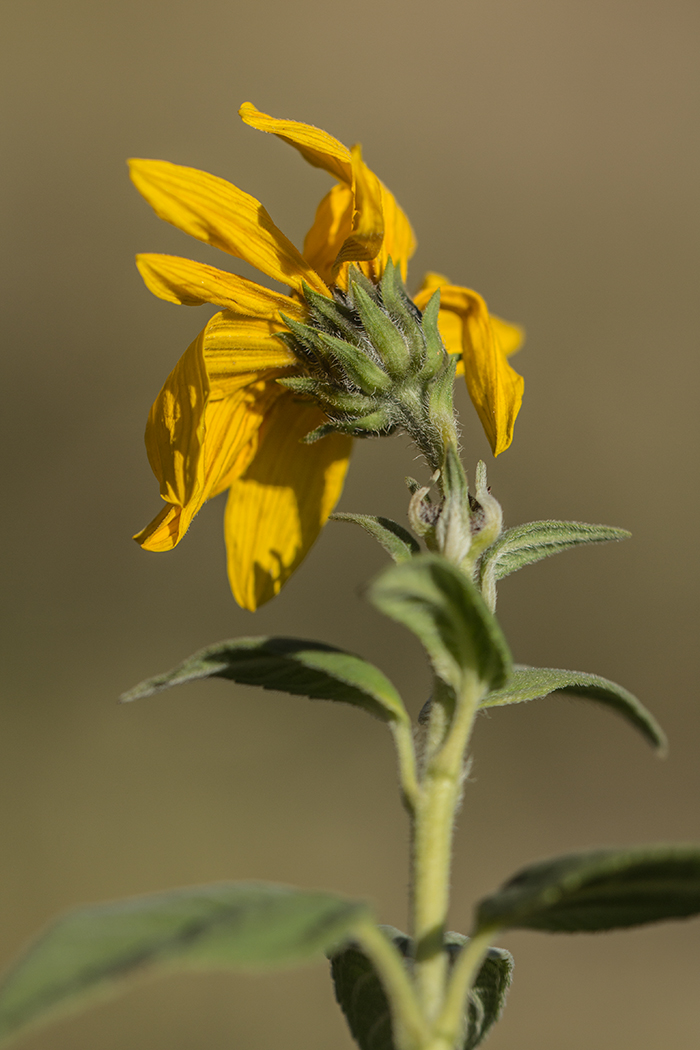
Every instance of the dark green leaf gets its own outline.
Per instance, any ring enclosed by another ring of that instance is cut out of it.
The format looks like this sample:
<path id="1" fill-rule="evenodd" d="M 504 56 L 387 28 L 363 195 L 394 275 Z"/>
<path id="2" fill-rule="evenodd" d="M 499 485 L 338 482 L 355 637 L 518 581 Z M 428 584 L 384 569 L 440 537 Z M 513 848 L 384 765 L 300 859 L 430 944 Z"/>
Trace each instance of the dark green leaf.
<path id="1" fill-rule="evenodd" d="M 667 744 L 665 734 L 652 715 L 635 696 L 622 687 L 604 678 L 587 673 L 548 668 L 536 668 L 517 665 L 512 671 L 504 687 L 488 694 L 479 705 L 484 708 L 513 704 L 544 697 L 556 691 L 602 703 L 616 711 L 641 732 L 647 740 L 661 752 L 665 752 Z"/>
<path id="2" fill-rule="evenodd" d="M 437 674 L 460 693 L 465 673 L 474 672 L 492 688 L 499 688 L 504 684 L 510 665 L 510 655 L 505 640 L 493 615 L 488 609 L 478 589 L 466 575 L 444 558 L 436 554 L 422 554 L 398 565 L 391 566 L 372 582 L 368 590 L 368 597 L 380 611 L 402 624 L 418 636 L 427 650 Z"/>
<path id="3" fill-rule="evenodd" d="M 215 968 L 254 970 L 298 964 L 337 947 L 369 913 L 365 905 L 329 894 L 256 883 L 225 883 L 166 892 L 77 910 L 56 921 L 31 947 L 6 976 L 0 988 L 0 1035 L 3 1039 L 58 1012 L 79 1009 L 90 997 L 114 993 L 125 979 L 152 972 Z"/>
<path id="4" fill-rule="evenodd" d="M 629 538 L 630 533 L 620 528 L 576 522 L 538 521 L 524 524 L 505 531 L 483 556 L 481 564 L 481 575 L 482 583 L 489 575 L 494 580 L 498 580 L 527 565 L 564 550 L 583 544 L 598 543 Z"/>
<path id="5" fill-rule="evenodd" d="M 362 1050 L 393 1050 L 392 1026 L 388 1000 L 370 961 L 357 945 L 352 944 L 331 957 L 331 972 L 337 1000 L 342 1009 L 353 1037 Z M 392 926 L 380 926 L 381 931 L 394 943 L 405 958 L 410 954 L 410 939 Z"/>
<path id="6" fill-rule="evenodd" d="M 346 1017 L 351 1033 L 362 1050 L 393 1050 L 391 1018 L 388 1003 L 381 984 L 369 960 L 356 945 L 351 945 L 331 957 L 332 974 L 337 999 Z M 483 1040 L 491 1027 L 500 1017 L 511 981 L 513 964 L 512 956 L 506 950 L 491 948 L 482 965 L 469 998 L 468 1017 L 469 1026 L 463 1050 L 474 1050 Z M 407 959 L 412 955 L 412 946 L 409 938 L 392 926 L 379 927 Z M 461 934 L 447 933 L 445 943 L 451 967 L 468 939 Z"/>
<path id="7" fill-rule="evenodd" d="M 514 876 L 495 894 L 481 901 L 477 909 L 477 925 L 480 930 L 491 928 L 519 928 L 558 932 L 595 932 L 687 917 L 700 913 L 700 846 L 661 846 L 620 849 L 607 849 L 558 857 L 529 866 Z"/>
<path id="8" fill-rule="evenodd" d="M 385 517 L 345 513 L 336 513 L 331 516 L 331 520 L 349 522 L 357 524 L 374 537 L 397 563 L 409 559 L 414 555 L 420 553 L 420 546 L 410 532 L 397 523 Z"/>
<path id="9" fill-rule="evenodd" d="M 260 686 L 264 688 L 312 698 L 346 702 L 362 708 L 383 721 L 408 720 L 399 694 L 383 673 L 360 657 L 321 643 L 289 638 L 262 637 L 225 641 L 199 651 L 172 670 L 149 679 L 122 695 L 121 701 L 126 702 L 147 697 L 163 689 L 200 679 L 215 677 L 230 679 L 240 684 Z"/>

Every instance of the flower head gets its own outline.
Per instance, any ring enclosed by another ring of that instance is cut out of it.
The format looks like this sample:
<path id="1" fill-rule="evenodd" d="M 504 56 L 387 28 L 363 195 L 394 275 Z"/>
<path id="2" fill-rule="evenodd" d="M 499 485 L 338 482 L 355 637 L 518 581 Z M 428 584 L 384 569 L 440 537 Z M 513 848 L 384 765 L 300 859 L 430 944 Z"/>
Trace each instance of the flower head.
<path id="1" fill-rule="evenodd" d="M 228 489 L 225 528 L 229 581 L 238 604 L 252 610 L 276 595 L 308 551 L 341 495 L 353 435 L 387 432 L 405 421 L 399 397 L 391 411 L 381 401 L 382 387 L 401 387 L 403 342 L 389 339 L 382 354 L 374 350 L 362 326 L 389 314 L 411 354 L 410 325 L 440 289 L 432 309 L 448 352 L 458 354 L 470 393 L 495 454 L 508 447 L 522 394 L 522 380 L 509 366 L 505 356 L 520 346 L 521 330 L 490 315 L 481 296 L 431 273 L 411 303 L 402 284 L 416 243 L 409 222 L 393 196 L 364 163 L 359 146 L 350 150 L 324 131 L 301 123 L 273 118 L 245 103 L 239 112 L 244 121 L 293 145 L 310 164 L 324 169 L 338 180 L 321 202 L 301 253 L 281 232 L 258 201 L 221 178 L 163 161 L 131 160 L 131 179 L 159 216 L 189 234 L 247 262 L 290 290 L 286 295 L 225 271 L 180 257 L 152 254 L 137 255 L 137 266 L 148 288 L 163 300 L 186 305 L 214 304 L 222 308 L 206 325 L 178 362 L 151 409 L 146 430 L 147 452 L 166 506 L 135 539 L 146 549 L 160 551 L 174 548 L 205 501 Z M 394 295 L 394 313 L 384 304 Z"/>

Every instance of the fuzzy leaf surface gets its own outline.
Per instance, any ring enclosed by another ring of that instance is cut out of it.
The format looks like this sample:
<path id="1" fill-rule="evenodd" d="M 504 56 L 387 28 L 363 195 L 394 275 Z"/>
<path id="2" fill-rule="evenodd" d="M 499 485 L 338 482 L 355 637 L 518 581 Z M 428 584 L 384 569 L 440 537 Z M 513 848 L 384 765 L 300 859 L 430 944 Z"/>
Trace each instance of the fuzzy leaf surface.
<path id="1" fill-rule="evenodd" d="M 214 677 L 228 679 L 238 683 L 318 699 L 345 702 L 361 708 L 385 722 L 409 720 L 401 699 L 393 685 L 379 669 L 355 655 L 322 643 L 282 637 L 263 637 L 259 638 L 242 638 L 218 643 L 199 651 L 172 670 L 148 679 L 122 695 L 121 702 L 127 702 L 148 697 L 164 689 L 202 679 Z"/>
<path id="2" fill-rule="evenodd" d="M 356 523 L 377 540 L 394 561 L 398 563 L 409 559 L 416 554 L 420 553 L 420 546 L 410 532 L 394 521 L 385 517 L 345 513 L 333 513 L 330 520 Z"/>
<path id="3" fill-rule="evenodd" d="M 346 1017 L 351 1033 L 362 1050 L 394 1050 L 389 1005 L 380 981 L 375 972 L 370 961 L 356 945 L 352 944 L 331 957 L 331 968 L 337 999 Z M 468 1031 L 462 1050 L 476 1050 L 500 1015 L 512 977 L 513 961 L 511 954 L 502 949 L 491 948 L 482 965 L 469 998 L 468 1011 Z M 413 954 L 411 940 L 393 926 L 379 927 L 407 959 Z M 446 933 L 445 944 L 451 968 L 468 939 L 460 934 Z"/>
<path id="4" fill-rule="evenodd" d="M 457 692 L 461 690 L 464 674 L 475 673 L 492 688 L 499 688 L 504 684 L 511 665 L 510 653 L 497 621 L 486 605 L 478 589 L 466 575 L 444 558 L 436 554 L 422 554 L 387 569 L 374 580 L 368 589 L 368 598 L 381 612 L 407 627 L 420 639 L 428 653 L 437 674 Z"/>
<path id="5" fill-rule="evenodd" d="M 490 692 L 481 702 L 480 708 L 488 708 L 519 703 L 545 697 L 556 691 L 601 703 L 617 712 L 642 734 L 660 753 L 664 753 L 667 746 L 665 734 L 653 716 L 635 696 L 614 682 L 593 674 L 549 668 L 538 668 L 515 665 L 502 689 Z"/>
<path id="6" fill-rule="evenodd" d="M 597 932 L 692 916 L 700 913 L 700 847 L 659 845 L 625 849 L 607 849 L 562 856 L 528 866 L 514 876 L 493 895 L 482 900 L 477 907 L 477 928 L 516 928 L 558 932 Z"/>
<path id="7" fill-rule="evenodd" d="M 28 1026 L 49 1020 L 55 1013 L 73 1011 L 83 1006 L 89 999 L 115 993 L 127 979 L 154 973 L 199 969 L 259 970 L 299 964 L 336 948 L 369 913 L 366 905 L 326 893 L 305 891 L 263 883 L 224 883 L 166 892 L 79 909 L 62 917 L 34 942 L 9 972 L 0 987 L 0 1039 L 4 1040 Z"/>
<path id="8" fill-rule="evenodd" d="M 499 538 L 483 555 L 480 572 L 482 581 L 489 575 L 495 580 L 499 580 L 525 566 L 565 550 L 584 544 L 607 542 L 629 538 L 630 532 L 619 528 L 588 523 L 545 520 L 527 523 L 505 531 Z"/>

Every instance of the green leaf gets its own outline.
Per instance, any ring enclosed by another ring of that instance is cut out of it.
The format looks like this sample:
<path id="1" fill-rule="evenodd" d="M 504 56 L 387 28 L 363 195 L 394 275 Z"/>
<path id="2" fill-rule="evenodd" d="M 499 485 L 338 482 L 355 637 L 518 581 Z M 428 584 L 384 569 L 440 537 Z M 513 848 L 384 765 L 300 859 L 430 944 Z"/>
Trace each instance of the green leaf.
<path id="1" fill-rule="evenodd" d="M 397 523 L 385 517 L 345 513 L 336 513 L 331 515 L 331 520 L 349 522 L 357 524 L 374 537 L 397 563 L 410 559 L 414 555 L 420 553 L 420 546 L 410 532 Z"/>
<path id="2" fill-rule="evenodd" d="M 368 590 L 368 598 L 381 612 L 405 626 L 419 637 L 427 651 L 437 674 L 457 692 L 461 691 L 464 675 L 473 671 L 492 688 L 500 688 L 505 682 L 511 663 L 507 644 L 493 615 L 488 609 L 478 589 L 466 575 L 444 558 L 436 554 L 422 554 L 400 564 L 390 567 L 374 580 Z"/>
<path id="3" fill-rule="evenodd" d="M 369 960 L 356 945 L 351 945 L 331 957 L 331 968 L 337 999 L 346 1017 L 351 1033 L 362 1050 L 393 1050 L 392 1029 L 389 1005 L 382 986 Z M 482 965 L 469 997 L 468 1016 L 468 1032 L 462 1050 L 474 1050 L 483 1040 L 491 1027 L 500 1017 L 512 976 L 513 961 L 511 954 L 502 949 L 491 948 Z M 406 959 L 412 956 L 412 943 L 407 936 L 391 926 L 379 927 Z M 460 934 L 446 933 L 445 944 L 451 968 L 468 939 Z"/>
<path id="4" fill-rule="evenodd" d="M 491 692 L 481 701 L 480 708 L 487 708 L 524 702 L 544 697 L 556 691 L 601 703 L 617 712 L 642 733 L 645 738 L 663 754 L 667 747 L 667 741 L 662 729 L 652 715 L 635 696 L 619 685 L 602 677 L 587 673 L 548 668 L 538 668 L 516 665 L 502 688 Z"/>
<path id="5" fill-rule="evenodd" d="M 167 892 L 84 908 L 63 916 L 42 935 L 8 973 L 0 987 L 0 1038 L 5 1039 L 28 1026 L 43 1022 L 54 1014 L 79 1009 L 88 999 L 116 992 L 126 979 L 156 972 L 213 968 L 254 970 L 295 965 L 336 948 L 369 914 L 366 905 L 327 893 L 306 891 L 262 883 L 224 883 Z"/>
<path id="6" fill-rule="evenodd" d="M 409 721 L 399 693 L 379 669 L 355 655 L 321 643 L 290 638 L 261 637 L 224 641 L 199 651 L 172 670 L 146 680 L 121 696 L 122 703 L 148 697 L 161 690 L 196 680 L 215 677 L 228 679 L 240 683 L 312 698 L 345 702 L 362 708 L 383 721 Z"/>
<path id="7" fill-rule="evenodd" d="M 480 570 L 482 585 L 488 576 L 495 582 L 528 564 L 536 562 L 554 554 L 582 544 L 599 543 L 628 538 L 632 534 L 620 528 L 576 522 L 538 521 L 517 526 L 506 531 L 487 549 L 482 558 Z"/>
<path id="8" fill-rule="evenodd" d="M 527 867 L 510 879 L 493 895 L 481 901 L 477 908 L 477 926 L 478 930 L 513 928 L 531 929 L 552 932 L 597 932 L 667 920 L 685 918 L 700 913 L 700 847 L 659 845 L 624 849 L 606 849 L 554 858 Z"/>

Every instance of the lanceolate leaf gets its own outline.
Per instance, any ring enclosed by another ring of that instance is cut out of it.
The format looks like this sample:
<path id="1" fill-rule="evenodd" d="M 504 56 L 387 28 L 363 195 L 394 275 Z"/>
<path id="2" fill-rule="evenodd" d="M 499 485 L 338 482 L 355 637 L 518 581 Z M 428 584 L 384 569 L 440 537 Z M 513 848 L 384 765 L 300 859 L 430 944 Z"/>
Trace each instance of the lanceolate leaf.
<path id="1" fill-rule="evenodd" d="M 492 688 L 499 688 L 504 684 L 510 665 L 510 655 L 504 638 L 496 621 L 476 587 L 466 575 L 444 558 L 436 554 L 423 554 L 385 570 L 368 588 L 368 597 L 380 611 L 402 624 L 418 636 L 427 650 L 437 674 L 459 693 L 464 675 L 474 672 Z"/>
<path id="2" fill-rule="evenodd" d="M 506 883 L 492 896 L 481 901 L 477 909 L 477 929 L 519 928 L 558 932 L 595 932 L 687 917 L 700 913 L 700 846 L 661 846 L 621 849 L 608 849 L 564 856 L 541 862 L 525 868 Z"/>
<path id="3" fill-rule="evenodd" d="M 122 703 L 145 698 L 161 690 L 196 680 L 213 677 L 229 679 L 240 684 L 260 686 L 264 688 L 312 698 L 346 702 L 362 708 L 383 721 L 408 720 L 401 698 L 392 684 L 380 670 L 355 655 L 321 643 L 290 638 L 261 637 L 225 641 L 199 651 L 172 670 L 149 679 L 121 696 Z"/>
<path id="4" fill-rule="evenodd" d="M 366 905 L 329 894 L 258 883 L 225 883 L 166 892 L 77 910 L 62 917 L 38 939 L 7 975 L 0 989 L 0 1038 L 4 1039 L 20 1030 L 50 1018 L 54 1013 L 78 1009 L 91 997 L 116 992 L 125 979 L 153 972 L 209 968 L 256 970 L 294 965 L 335 949 L 368 914 Z"/>
<path id="5" fill-rule="evenodd" d="M 615 710 L 642 733 L 644 737 L 662 753 L 666 750 L 667 743 L 665 734 L 652 715 L 635 696 L 619 685 L 606 679 L 592 674 L 548 668 L 538 668 L 516 665 L 502 688 L 491 692 L 482 700 L 480 707 L 487 708 L 518 703 L 544 697 L 556 691 L 598 702 Z"/>
<path id="6" fill-rule="evenodd" d="M 481 563 L 481 576 L 482 582 L 489 576 L 494 580 L 498 580 L 529 564 L 543 559 L 555 553 L 583 544 L 598 543 L 629 538 L 630 533 L 620 528 L 576 522 L 538 521 L 521 525 L 505 531 L 485 553 Z"/>
<path id="7" fill-rule="evenodd" d="M 362 1050 L 394 1050 L 389 1006 L 381 984 L 369 960 L 357 946 L 351 945 L 332 956 L 331 965 L 337 999 L 345 1015 L 352 1034 Z M 462 1050 L 474 1050 L 483 1040 L 491 1027 L 500 1017 L 511 981 L 513 964 L 512 956 L 506 950 L 491 948 L 482 965 L 469 998 L 468 1013 L 468 1030 Z M 413 953 L 410 938 L 393 927 L 381 926 L 385 935 L 392 941 L 406 959 Z M 451 967 L 468 939 L 456 933 L 447 933 L 445 944 Z"/>
<path id="8" fill-rule="evenodd" d="M 408 530 L 390 519 L 384 517 L 345 513 L 336 513 L 331 516 L 331 520 L 349 522 L 357 524 L 375 538 L 397 563 L 409 559 L 414 555 L 420 553 L 420 545 Z"/>

